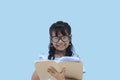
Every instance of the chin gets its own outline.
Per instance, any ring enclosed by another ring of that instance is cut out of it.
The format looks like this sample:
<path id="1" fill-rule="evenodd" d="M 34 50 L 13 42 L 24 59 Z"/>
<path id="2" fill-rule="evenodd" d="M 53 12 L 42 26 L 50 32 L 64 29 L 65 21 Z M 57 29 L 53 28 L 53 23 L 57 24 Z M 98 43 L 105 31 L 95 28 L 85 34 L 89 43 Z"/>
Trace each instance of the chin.
<path id="1" fill-rule="evenodd" d="M 56 49 L 59 51 L 64 51 L 66 49 Z"/>

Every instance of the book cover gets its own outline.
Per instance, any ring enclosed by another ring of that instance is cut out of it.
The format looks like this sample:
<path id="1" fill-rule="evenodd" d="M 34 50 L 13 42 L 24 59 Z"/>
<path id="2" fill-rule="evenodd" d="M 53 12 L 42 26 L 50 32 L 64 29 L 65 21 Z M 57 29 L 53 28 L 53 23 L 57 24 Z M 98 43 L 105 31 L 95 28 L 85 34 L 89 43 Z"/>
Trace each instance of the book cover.
<path id="1" fill-rule="evenodd" d="M 48 68 L 52 66 L 54 68 L 59 72 L 61 71 L 64 66 L 65 68 L 65 77 L 74 80 L 72 79 L 78 80 L 82 80 L 83 68 L 82 62 L 79 61 L 79 59 L 72 57 L 63 57 L 57 60 L 58 61 L 49 60 L 45 60 L 36 62 L 35 65 L 36 70 L 40 79 L 41 80 L 57 80 L 47 72 Z"/>

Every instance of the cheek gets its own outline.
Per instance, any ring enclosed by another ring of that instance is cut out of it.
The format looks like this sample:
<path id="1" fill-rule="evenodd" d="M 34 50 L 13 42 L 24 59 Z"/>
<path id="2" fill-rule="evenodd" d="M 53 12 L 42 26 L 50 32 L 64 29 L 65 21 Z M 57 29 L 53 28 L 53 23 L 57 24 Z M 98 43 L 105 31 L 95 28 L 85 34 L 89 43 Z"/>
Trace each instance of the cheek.
<path id="1" fill-rule="evenodd" d="M 68 47 L 69 46 L 69 42 L 67 42 L 64 44 Z"/>
<path id="2" fill-rule="evenodd" d="M 55 48 L 56 44 L 57 43 L 52 43 Z"/>

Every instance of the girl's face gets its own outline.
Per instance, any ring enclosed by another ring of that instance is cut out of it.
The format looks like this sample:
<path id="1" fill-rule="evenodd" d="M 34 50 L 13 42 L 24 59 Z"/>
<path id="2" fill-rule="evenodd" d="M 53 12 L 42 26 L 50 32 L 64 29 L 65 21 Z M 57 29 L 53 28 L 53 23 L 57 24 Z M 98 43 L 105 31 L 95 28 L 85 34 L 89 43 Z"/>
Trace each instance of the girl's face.
<path id="1" fill-rule="evenodd" d="M 57 37 L 55 34 L 55 32 L 53 32 L 52 31 L 51 42 L 56 50 L 61 51 L 65 51 L 67 47 L 68 47 L 71 40 L 71 36 L 67 35 L 63 35 L 60 33 L 59 32 Z"/>

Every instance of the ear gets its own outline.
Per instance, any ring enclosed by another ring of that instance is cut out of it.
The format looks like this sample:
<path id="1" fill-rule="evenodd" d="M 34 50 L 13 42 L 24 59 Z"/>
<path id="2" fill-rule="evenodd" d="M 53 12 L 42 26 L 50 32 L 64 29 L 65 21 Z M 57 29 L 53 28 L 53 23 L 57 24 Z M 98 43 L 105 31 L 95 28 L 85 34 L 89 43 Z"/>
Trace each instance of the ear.
<path id="1" fill-rule="evenodd" d="M 72 40 L 72 35 L 70 35 L 69 37 L 70 39 L 70 43 Z"/>
<path id="2" fill-rule="evenodd" d="M 53 43 L 50 39 L 50 43 L 53 44 Z"/>

